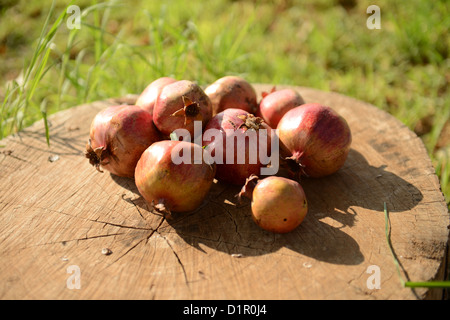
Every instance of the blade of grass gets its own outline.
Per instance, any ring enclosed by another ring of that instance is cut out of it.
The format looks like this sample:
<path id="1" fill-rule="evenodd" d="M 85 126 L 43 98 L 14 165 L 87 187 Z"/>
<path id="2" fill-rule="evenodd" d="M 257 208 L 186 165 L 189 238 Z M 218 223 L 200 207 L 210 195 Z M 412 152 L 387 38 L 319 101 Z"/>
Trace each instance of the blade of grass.
<path id="1" fill-rule="evenodd" d="M 438 281 L 418 282 L 410 282 L 408 281 L 404 283 L 405 288 L 406 287 L 413 288 L 450 288 L 450 281 Z"/>
<path id="2" fill-rule="evenodd" d="M 103 34 L 100 25 L 100 14 L 99 10 L 94 10 L 94 15 L 93 13 L 94 19 L 94 24 L 97 28 L 98 32 L 94 30 L 94 36 L 95 42 L 94 40 L 95 56 L 95 61 L 98 61 L 103 51 Z M 98 4 L 96 0 L 94 5 Z"/>
<path id="3" fill-rule="evenodd" d="M 84 18 L 90 14 L 91 12 L 92 11 L 101 9 L 106 8 L 125 7 L 126 7 L 126 4 L 122 3 L 118 3 L 117 1 L 109 1 L 111 2 L 106 2 L 96 3 L 82 10 L 81 17 Z"/>
<path id="4" fill-rule="evenodd" d="M 24 78 L 24 83 L 27 83 L 30 76 L 33 70 L 36 65 L 38 59 L 44 50 L 53 39 L 59 27 L 67 15 L 67 10 L 65 10 L 60 14 L 47 33 L 45 33 L 50 20 L 53 14 L 55 3 L 53 0 L 49 12 L 47 16 L 40 36 L 38 40 L 38 44 L 36 49 L 34 53 Z M 72 0 L 67 7 L 71 5 L 75 0 Z"/>
<path id="5" fill-rule="evenodd" d="M 400 266 L 394 251 L 392 245 L 390 237 L 390 223 L 389 221 L 387 207 L 386 202 L 384 202 L 384 207 L 385 227 L 385 232 L 386 240 L 388 244 L 390 251 L 391 255 L 392 255 L 398 276 L 402 286 L 404 287 L 405 286 L 405 282 L 402 277 L 401 275 Z"/>
<path id="6" fill-rule="evenodd" d="M 62 108 L 61 107 L 62 101 L 62 97 L 64 93 L 64 84 L 66 80 L 65 76 L 70 56 L 70 51 L 75 45 L 76 44 L 75 39 L 79 29 L 74 28 L 70 31 L 67 42 L 66 49 L 61 55 L 61 63 L 59 75 L 58 93 L 57 104 L 56 104 L 58 109 Z"/>
<path id="7" fill-rule="evenodd" d="M 28 107 L 36 89 L 44 74 L 49 70 L 46 66 L 51 52 L 51 43 L 55 36 L 57 31 L 64 20 L 67 14 L 67 10 L 64 10 L 59 16 L 53 24 L 50 29 L 44 37 L 40 39 L 36 52 L 38 53 L 34 58 L 34 65 L 32 61 L 32 63 L 26 78 L 24 82 L 24 87 L 25 89 L 28 85 L 29 76 L 34 72 L 34 76 L 31 82 L 31 88 L 27 93 L 25 99 L 25 103 L 23 113 L 26 113 Z M 45 126 L 48 127 L 47 118 L 45 115 L 44 120 Z M 44 56 L 38 62 L 38 59 L 44 51 L 46 49 Z M 48 18 L 52 15 L 53 11 L 53 7 L 48 14 Z M 19 124 L 19 129 L 21 128 L 22 122 L 21 120 Z"/>
<path id="8" fill-rule="evenodd" d="M 38 66 L 38 70 L 37 68 L 36 74 L 33 79 L 32 82 L 30 90 L 27 95 L 26 100 L 26 104 L 29 104 L 33 96 L 38 84 L 42 78 L 44 71 L 45 67 L 46 67 L 51 50 L 51 47 L 49 46 L 43 58 L 42 57 L 42 61 Z"/>
<path id="9" fill-rule="evenodd" d="M 50 138 L 48 121 L 47 116 L 47 101 L 48 100 L 44 99 L 41 104 L 40 109 L 44 122 L 46 139 L 47 145 L 50 146 Z"/>
<path id="10" fill-rule="evenodd" d="M 12 103 L 8 103 L 20 88 L 18 84 L 13 81 L 6 86 L 5 97 L 1 106 L 0 113 L 0 141 L 7 133 L 6 128 L 8 120 L 10 117 L 8 111 L 12 108 L 7 108 L 7 106 L 12 105 L 14 104 Z"/>
<path id="11" fill-rule="evenodd" d="M 42 28 L 41 33 L 38 39 L 38 45 L 34 52 L 28 68 L 25 70 L 27 70 L 24 76 L 24 83 L 26 83 L 31 73 L 33 65 L 34 66 L 35 65 L 38 58 L 40 54 L 41 48 L 43 51 L 43 47 L 41 45 L 45 36 L 45 32 L 49 23 L 50 19 L 53 14 L 54 9 L 55 5 L 55 1 L 53 0 L 48 13 L 46 19 Z"/>

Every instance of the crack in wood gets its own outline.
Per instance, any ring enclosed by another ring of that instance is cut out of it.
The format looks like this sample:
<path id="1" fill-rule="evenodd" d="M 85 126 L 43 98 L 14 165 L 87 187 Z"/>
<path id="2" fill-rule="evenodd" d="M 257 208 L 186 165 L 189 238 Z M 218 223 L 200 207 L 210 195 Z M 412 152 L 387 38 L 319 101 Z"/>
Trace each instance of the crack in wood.
<path id="1" fill-rule="evenodd" d="M 190 290 L 189 282 L 186 271 L 184 265 L 179 256 L 173 247 L 170 243 L 168 239 L 163 235 L 158 232 L 159 235 L 165 240 L 175 257 L 176 257 L 177 261 L 181 268 L 184 276 L 185 283 L 189 290 Z"/>
<path id="2" fill-rule="evenodd" d="M 112 262 L 108 267 L 114 264 L 125 256 L 138 246 L 138 245 L 144 241 L 145 241 L 146 244 L 150 238 L 160 227 L 163 223 L 165 219 L 166 218 L 162 217 L 159 224 L 158 225 L 155 229 L 148 228 L 142 229 L 145 230 L 150 230 L 150 232 L 147 236 L 140 239 L 137 243 L 132 246 L 121 255 Z"/>
<path id="3" fill-rule="evenodd" d="M 211 203 L 213 203 L 217 205 L 226 212 L 230 219 L 233 223 L 235 228 L 235 233 L 239 235 L 240 238 L 241 236 L 238 231 L 238 226 L 233 216 L 230 211 L 219 202 L 213 201 L 211 199 Z"/>
<path id="4" fill-rule="evenodd" d="M 35 247 L 45 246 L 48 245 L 61 244 L 65 245 L 66 243 L 75 241 L 77 242 L 86 240 L 90 240 L 98 238 L 103 238 L 107 237 L 121 235 L 125 233 L 116 233 L 112 234 L 108 234 L 100 235 L 88 236 L 80 238 L 70 239 L 66 240 L 52 241 L 33 245 L 25 246 L 17 249 L 18 251 L 28 249 Z"/>
<path id="5" fill-rule="evenodd" d="M 133 199 L 126 200 L 124 197 L 125 197 L 125 193 L 124 195 L 123 193 L 121 197 L 123 201 L 124 200 L 128 202 L 131 202 L 134 206 L 138 212 L 141 218 L 145 221 L 146 221 L 145 217 L 144 217 L 139 208 L 133 200 Z"/>

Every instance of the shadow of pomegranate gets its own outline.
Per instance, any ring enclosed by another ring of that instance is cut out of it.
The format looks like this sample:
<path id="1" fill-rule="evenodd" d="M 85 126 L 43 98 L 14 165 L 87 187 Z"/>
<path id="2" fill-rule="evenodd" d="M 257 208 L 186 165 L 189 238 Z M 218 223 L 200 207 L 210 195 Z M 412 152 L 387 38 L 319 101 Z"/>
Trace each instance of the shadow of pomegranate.
<path id="1" fill-rule="evenodd" d="M 378 211 L 384 211 L 384 201 L 388 204 L 390 212 L 399 212 L 408 211 L 415 207 L 423 198 L 422 193 L 412 184 L 393 173 L 387 170 L 386 166 L 375 167 L 370 165 L 361 153 L 351 148 L 345 165 L 339 171 L 332 175 L 318 179 L 302 179 L 301 183 L 305 190 L 308 200 L 317 212 L 322 212 L 345 225 L 352 226 L 355 218 L 357 207 Z"/>
<path id="2" fill-rule="evenodd" d="M 345 227 L 353 227 L 358 214 L 358 207 L 383 212 L 383 202 L 396 204 L 390 211 L 400 212 L 410 210 L 420 202 L 423 197 L 420 191 L 410 183 L 382 167 L 372 167 L 358 151 L 351 149 L 346 164 L 336 173 L 328 177 L 317 179 L 302 179 L 301 183 L 308 198 L 309 208 L 308 214 L 302 224 L 292 232 L 287 234 L 275 234 L 262 230 L 252 221 L 251 214 L 250 201 L 246 200 L 240 205 L 235 197 L 240 188 L 219 183 L 215 184 L 204 206 L 199 210 L 191 214 L 177 214 L 168 222 L 184 241 L 200 249 L 200 244 L 232 254 L 236 253 L 245 256 L 261 255 L 276 251 L 283 247 L 288 248 L 294 252 L 322 261 L 337 264 L 353 265 L 362 263 L 364 259 L 357 241 L 341 229 Z M 325 222 L 323 218 L 330 218 L 336 222 L 331 225 Z"/>
<path id="3" fill-rule="evenodd" d="M 300 254 L 322 261 L 335 264 L 356 265 L 365 261 L 357 240 L 342 230 L 345 226 L 352 228 L 357 218 L 359 207 L 373 210 L 379 212 L 383 212 L 383 202 L 396 204 L 390 211 L 398 212 L 410 210 L 419 203 L 423 197 L 420 191 L 410 183 L 382 167 L 372 167 L 360 153 L 352 149 L 343 168 L 333 175 L 318 179 L 302 178 L 301 183 L 307 195 L 309 210 L 304 222 L 295 230 L 286 234 L 277 234 L 265 231 L 256 225 L 251 217 L 250 201 L 245 199 L 239 204 L 235 196 L 240 191 L 240 187 L 216 182 L 201 207 L 193 212 L 172 214 L 172 219 L 166 219 L 167 222 L 184 242 L 200 250 L 205 246 L 230 254 L 240 254 L 244 257 L 262 255 L 277 251 L 284 247 L 292 251 L 292 254 Z M 133 180 L 114 177 L 114 181 L 130 191 L 137 192 Z M 143 198 L 123 199 L 148 211 L 149 207 Z M 334 223 L 324 222 L 325 218 L 331 218 Z M 161 232 L 171 232 L 164 228 Z"/>
<path id="4" fill-rule="evenodd" d="M 247 199 L 244 204 L 238 204 L 234 196 L 240 189 L 228 186 L 217 198 L 212 193 L 202 209 L 191 214 L 174 214 L 173 219 L 167 221 L 184 241 L 202 251 L 200 244 L 231 254 L 239 254 L 244 257 L 262 255 L 277 251 L 281 248 L 285 247 L 297 253 L 322 261 L 339 264 L 359 264 L 364 260 L 356 241 L 340 230 L 318 220 L 314 219 L 314 215 L 308 215 L 300 226 L 292 232 L 285 234 L 277 234 L 265 231 L 256 225 L 252 219 L 250 203 Z"/>

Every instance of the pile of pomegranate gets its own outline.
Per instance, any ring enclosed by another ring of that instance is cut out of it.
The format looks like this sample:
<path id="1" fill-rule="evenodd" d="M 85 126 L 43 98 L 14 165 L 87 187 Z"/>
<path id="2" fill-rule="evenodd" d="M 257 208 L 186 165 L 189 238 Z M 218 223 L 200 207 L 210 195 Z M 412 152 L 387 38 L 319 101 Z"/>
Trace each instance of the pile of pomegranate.
<path id="1" fill-rule="evenodd" d="M 182 213 L 195 211 L 204 203 L 213 183 L 218 181 L 240 187 L 237 197 L 241 201 L 244 196 L 251 200 L 251 215 L 255 223 L 264 230 L 277 233 L 291 232 L 301 224 L 308 212 L 308 203 L 301 182 L 302 178 L 319 178 L 333 174 L 343 166 L 348 155 L 352 139 L 351 132 L 346 120 L 330 107 L 315 103 L 306 103 L 299 93 L 292 89 L 273 89 L 269 92 L 263 92 L 259 101 L 253 86 L 243 78 L 235 76 L 226 76 L 203 88 L 193 81 L 164 77 L 155 80 L 146 87 L 133 105 L 118 105 L 109 107 L 97 114 L 92 122 L 85 153 L 90 162 L 100 173 L 104 169 L 117 176 L 133 178 L 140 194 L 148 203 L 154 212 L 170 219 L 175 212 Z M 286 169 L 287 175 L 278 174 L 280 167 Z"/>

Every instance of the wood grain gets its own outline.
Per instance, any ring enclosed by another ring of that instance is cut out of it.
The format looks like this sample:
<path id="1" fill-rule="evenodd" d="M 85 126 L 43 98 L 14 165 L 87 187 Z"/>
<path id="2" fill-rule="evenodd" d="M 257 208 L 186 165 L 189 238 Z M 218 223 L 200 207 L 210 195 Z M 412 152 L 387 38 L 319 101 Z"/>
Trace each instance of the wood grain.
<path id="1" fill-rule="evenodd" d="M 403 277 L 412 281 L 442 280 L 448 240 L 449 214 L 436 176 L 422 141 L 405 126 L 388 114 L 369 104 L 338 94 L 301 87 L 295 87 L 307 102 L 318 102 L 331 106 L 347 119 L 353 133 L 353 145 L 345 166 L 334 175 L 320 179 L 302 179 L 302 184 L 309 200 L 309 212 L 301 226 L 291 233 L 280 235 L 263 231 L 251 221 L 249 202 L 237 204 L 235 196 L 239 188 L 215 183 L 203 206 L 190 214 L 177 214 L 169 221 L 151 211 L 139 194 L 133 180 L 97 172 L 83 156 L 90 123 L 95 114 L 106 106 L 123 102 L 114 99 L 78 106 L 50 117 L 51 147 L 46 145 L 42 121 L 0 142 L 0 218 L 0 298 L 5 299 L 410 299 L 441 298 L 442 290 L 410 289 L 401 286 L 385 237 L 383 202 L 388 204 L 392 245 L 401 264 Z M 380 289 L 371 289 L 368 285 L 373 274 L 366 271 L 374 264 L 380 271 Z M 80 289 L 73 287 L 71 265 L 80 271 Z M 259 94 L 273 86 L 254 84 Z M 101 253 L 107 247 L 111 254 Z"/>

